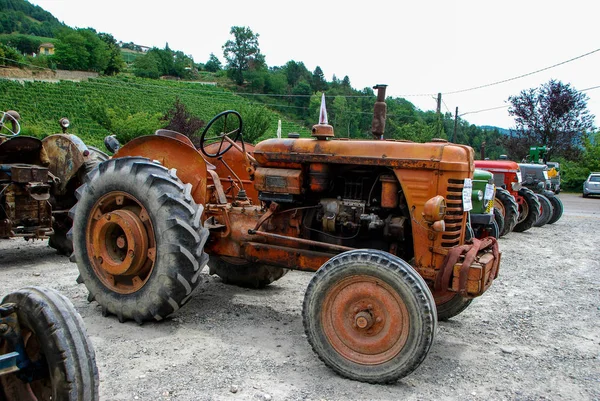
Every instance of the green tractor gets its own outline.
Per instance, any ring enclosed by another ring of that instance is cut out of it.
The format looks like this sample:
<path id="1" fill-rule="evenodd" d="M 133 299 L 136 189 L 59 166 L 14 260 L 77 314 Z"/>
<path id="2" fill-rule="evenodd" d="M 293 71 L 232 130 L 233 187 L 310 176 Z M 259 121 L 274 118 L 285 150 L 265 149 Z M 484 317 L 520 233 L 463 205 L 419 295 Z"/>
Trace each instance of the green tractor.
<path id="1" fill-rule="evenodd" d="M 472 182 L 472 198 L 471 200 L 472 208 L 469 213 L 470 226 L 471 230 L 470 234 L 474 237 L 480 239 L 489 236 L 498 238 L 502 235 L 504 228 L 504 216 L 494 207 L 495 189 L 493 178 L 493 174 L 487 171 L 479 169 L 475 169 Z"/>

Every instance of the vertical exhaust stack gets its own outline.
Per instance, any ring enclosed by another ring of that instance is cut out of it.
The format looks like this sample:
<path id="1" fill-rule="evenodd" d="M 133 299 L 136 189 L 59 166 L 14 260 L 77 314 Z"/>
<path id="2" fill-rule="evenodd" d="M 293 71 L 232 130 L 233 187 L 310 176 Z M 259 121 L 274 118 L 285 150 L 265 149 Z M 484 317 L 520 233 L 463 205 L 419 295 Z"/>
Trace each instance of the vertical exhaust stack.
<path id="1" fill-rule="evenodd" d="M 324 92 L 322 95 L 320 111 L 319 122 L 318 124 L 313 126 L 311 136 L 316 138 L 320 140 L 326 140 L 327 138 L 334 137 L 334 130 L 332 126 L 328 124 L 327 113 L 326 109 L 325 96 Z"/>
<path id="2" fill-rule="evenodd" d="M 374 113 L 373 115 L 371 132 L 376 139 L 382 140 L 385 130 L 387 107 L 385 100 L 385 94 L 387 85 L 383 84 L 378 84 L 372 88 L 377 90 L 377 98 L 376 102 L 374 106 Z"/>

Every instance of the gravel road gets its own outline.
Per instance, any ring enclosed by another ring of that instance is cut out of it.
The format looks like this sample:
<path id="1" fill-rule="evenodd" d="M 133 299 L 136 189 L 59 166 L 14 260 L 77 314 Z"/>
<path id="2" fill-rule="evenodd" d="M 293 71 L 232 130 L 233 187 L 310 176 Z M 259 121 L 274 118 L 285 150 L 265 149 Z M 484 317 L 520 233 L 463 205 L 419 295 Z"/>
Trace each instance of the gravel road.
<path id="1" fill-rule="evenodd" d="M 502 263 L 499 277 L 491 288 L 460 315 L 439 325 L 436 340 L 428 357 L 414 373 L 393 385 L 371 385 L 344 379 L 325 366 L 312 351 L 305 337 L 301 317 L 303 294 L 311 277 L 309 273 L 291 272 L 265 290 L 250 290 L 224 285 L 205 268 L 203 280 L 189 304 L 164 321 L 140 326 L 132 322 L 120 324 L 114 316 L 103 318 L 98 303 L 87 303 L 85 286 L 76 284 L 77 268 L 66 257 L 57 255 L 43 241 L 27 242 L 17 239 L 0 241 L 0 297 L 23 286 L 38 285 L 55 288 L 71 299 L 84 321 L 95 348 L 100 375 L 101 400 L 431 400 L 600 400 L 600 259 L 598 255 L 600 240 L 600 197 L 583 199 L 580 194 L 560 194 L 565 206 L 564 216 L 556 223 L 522 233 L 510 233 L 500 241 Z"/>

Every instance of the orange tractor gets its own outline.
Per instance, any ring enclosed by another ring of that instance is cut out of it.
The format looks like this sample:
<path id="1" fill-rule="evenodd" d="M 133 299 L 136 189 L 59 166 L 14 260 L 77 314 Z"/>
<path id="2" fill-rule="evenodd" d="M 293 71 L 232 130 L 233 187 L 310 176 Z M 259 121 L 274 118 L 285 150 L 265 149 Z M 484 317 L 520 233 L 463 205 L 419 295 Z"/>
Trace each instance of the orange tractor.
<path id="1" fill-rule="evenodd" d="M 74 220 L 72 235 L 75 261 L 92 300 L 99 302 L 104 314 L 115 314 L 120 321 L 162 320 L 190 300 L 204 265 L 228 282 L 260 287 L 279 279 L 289 269 L 315 272 L 304 297 L 303 316 L 305 331 L 312 348 L 327 365 L 345 377 L 373 383 L 392 382 L 409 374 L 423 362 L 434 340 L 438 319 L 447 319 L 462 312 L 474 298 L 483 294 L 498 275 L 500 256 L 494 237 L 465 243 L 467 216 L 462 204 L 471 200 L 470 181 L 474 171 L 474 152 L 470 147 L 437 140 L 425 144 L 383 139 L 386 113 L 385 85 L 379 85 L 372 127 L 376 140 L 351 140 L 335 138 L 322 103 L 320 122 L 312 128 L 312 138 L 268 139 L 253 147 L 243 142 L 243 121 L 236 111 L 226 111 L 216 116 L 205 127 L 197 150 L 188 138 L 175 132 L 160 130 L 154 135 L 137 138 L 121 147 L 113 158 L 100 164 L 88 177 L 88 182 L 78 190 L 78 202 L 70 214 Z"/>

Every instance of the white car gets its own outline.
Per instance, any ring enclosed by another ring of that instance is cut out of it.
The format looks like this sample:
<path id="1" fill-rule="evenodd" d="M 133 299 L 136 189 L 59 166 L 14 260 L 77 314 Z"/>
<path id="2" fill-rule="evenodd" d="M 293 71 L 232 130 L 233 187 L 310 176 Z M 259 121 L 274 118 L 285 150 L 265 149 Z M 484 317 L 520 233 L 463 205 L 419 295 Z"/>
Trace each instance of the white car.
<path id="1" fill-rule="evenodd" d="M 583 184 L 583 197 L 586 197 L 590 195 L 600 195 L 600 172 L 594 172 L 589 175 L 587 179 Z"/>

